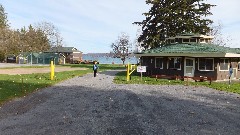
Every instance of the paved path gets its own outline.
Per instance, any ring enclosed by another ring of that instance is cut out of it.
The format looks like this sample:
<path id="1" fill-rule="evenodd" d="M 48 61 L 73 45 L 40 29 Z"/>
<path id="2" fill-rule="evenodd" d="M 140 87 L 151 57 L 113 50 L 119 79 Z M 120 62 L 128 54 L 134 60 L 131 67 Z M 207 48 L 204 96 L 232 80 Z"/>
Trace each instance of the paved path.
<path id="1" fill-rule="evenodd" d="M 0 135 L 32 135 L 36 134 L 41 135 L 132 135 L 140 135 L 144 134 L 148 135 L 173 134 L 217 134 L 236 135 L 240 133 L 240 104 L 239 95 L 214 90 L 209 88 L 185 86 L 163 86 L 141 85 L 117 85 L 112 83 L 116 71 L 109 71 L 99 74 L 95 79 L 92 74 L 88 74 L 83 77 L 76 77 L 30 95 L 24 98 L 20 98 L 8 103 L 1 107 L 0 112 Z"/>

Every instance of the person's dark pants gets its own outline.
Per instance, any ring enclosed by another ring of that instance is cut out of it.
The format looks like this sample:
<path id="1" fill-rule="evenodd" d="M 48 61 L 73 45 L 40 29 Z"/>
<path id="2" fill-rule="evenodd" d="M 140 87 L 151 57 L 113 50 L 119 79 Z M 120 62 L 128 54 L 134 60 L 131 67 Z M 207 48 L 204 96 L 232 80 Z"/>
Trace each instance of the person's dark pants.
<path id="1" fill-rule="evenodd" d="M 96 77 L 97 71 L 98 70 L 94 70 L 94 77 Z"/>

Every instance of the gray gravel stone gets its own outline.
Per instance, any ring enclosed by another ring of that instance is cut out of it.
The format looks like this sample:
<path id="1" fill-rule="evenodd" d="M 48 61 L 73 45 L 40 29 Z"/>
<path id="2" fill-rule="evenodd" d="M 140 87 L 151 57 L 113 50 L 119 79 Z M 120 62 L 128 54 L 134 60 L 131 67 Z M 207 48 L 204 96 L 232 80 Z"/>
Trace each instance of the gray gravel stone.
<path id="1" fill-rule="evenodd" d="M 240 106 L 239 95 L 220 91 L 204 87 L 187 86 L 149 85 L 141 85 L 133 84 L 129 85 L 115 84 L 112 81 L 115 74 L 119 71 L 108 71 L 100 73 L 95 79 L 92 74 L 88 74 L 82 77 L 77 77 L 67 80 L 48 88 L 43 89 L 28 96 L 23 98 L 16 99 L 3 105 L 0 109 L 0 135 L 28 135 L 32 134 L 47 135 L 74 135 L 78 134 L 83 135 L 147 135 L 170 134 L 207 134 L 236 135 L 240 133 Z"/>

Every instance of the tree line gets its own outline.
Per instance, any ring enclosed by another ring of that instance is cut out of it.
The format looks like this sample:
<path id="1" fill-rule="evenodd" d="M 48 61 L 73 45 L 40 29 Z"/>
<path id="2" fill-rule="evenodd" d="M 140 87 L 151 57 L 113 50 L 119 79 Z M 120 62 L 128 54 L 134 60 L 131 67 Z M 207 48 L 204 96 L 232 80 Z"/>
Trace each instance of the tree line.
<path id="1" fill-rule="evenodd" d="M 63 45 L 63 39 L 60 34 L 60 33 L 56 27 L 51 23 L 47 22 L 40 22 L 33 24 L 28 25 L 30 26 L 25 26 L 19 29 L 11 29 L 7 18 L 7 14 L 2 4 L 0 4 L 0 62 L 5 61 L 8 55 L 17 55 L 23 52 L 42 52 L 47 50 L 52 47 L 58 47 Z"/>

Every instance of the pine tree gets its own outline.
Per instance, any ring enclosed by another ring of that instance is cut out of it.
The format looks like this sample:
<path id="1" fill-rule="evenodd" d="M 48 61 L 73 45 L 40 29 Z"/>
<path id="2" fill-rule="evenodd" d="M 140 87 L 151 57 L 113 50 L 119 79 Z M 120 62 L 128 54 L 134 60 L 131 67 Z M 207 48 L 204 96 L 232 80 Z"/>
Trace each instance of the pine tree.
<path id="1" fill-rule="evenodd" d="M 8 27 L 8 26 L 7 13 L 6 15 L 4 7 L 0 4 L 0 29 Z"/>
<path id="2" fill-rule="evenodd" d="M 211 7 L 216 6 L 210 4 L 204 3 L 204 0 L 146 0 L 146 4 L 151 5 L 151 7 L 148 13 L 144 13 L 146 19 L 141 22 L 134 22 L 142 27 L 142 33 L 139 37 L 138 40 L 145 49 L 149 48 L 153 48 L 161 46 L 164 42 L 166 37 L 175 36 L 179 34 L 186 33 L 193 33 L 204 34 L 209 33 L 210 29 L 210 25 L 214 22 L 206 17 L 213 14 L 209 11 Z"/>

